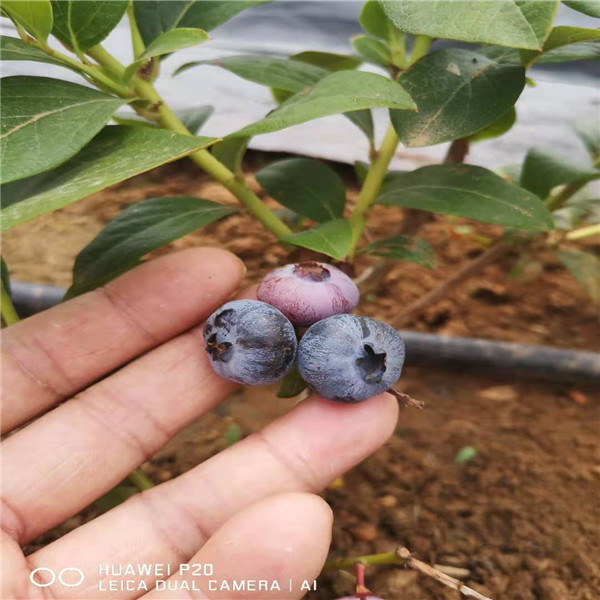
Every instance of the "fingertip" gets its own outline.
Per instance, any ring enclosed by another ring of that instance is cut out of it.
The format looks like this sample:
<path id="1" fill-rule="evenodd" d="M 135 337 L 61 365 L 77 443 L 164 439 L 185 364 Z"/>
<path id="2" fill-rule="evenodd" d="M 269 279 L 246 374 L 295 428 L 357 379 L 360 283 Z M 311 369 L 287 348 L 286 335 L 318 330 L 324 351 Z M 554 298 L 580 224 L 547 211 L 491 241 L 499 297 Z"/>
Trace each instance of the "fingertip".
<path id="1" fill-rule="evenodd" d="M 335 419 L 337 417 L 341 417 L 353 423 L 368 422 L 372 425 L 376 424 L 379 436 L 385 440 L 391 436 L 397 424 L 399 412 L 398 403 L 392 395 L 386 392 L 363 401 L 354 403 L 346 403 L 325 399 L 315 394 L 305 402 L 313 402 L 321 411 L 325 411 L 327 418 Z"/>
<path id="2" fill-rule="evenodd" d="M 158 261 L 171 259 L 178 267 L 183 266 L 192 270 L 200 269 L 205 270 L 212 275 L 213 273 L 219 277 L 224 277 L 228 276 L 237 281 L 237 286 L 244 279 L 247 271 L 245 264 L 238 256 L 227 250 L 216 247 L 206 246 L 208 247 L 198 247 L 186 249 L 161 257 Z"/>
<path id="3" fill-rule="evenodd" d="M 325 529 L 331 529 L 334 517 L 333 512 L 329 504 L 321 497 L 315 494 L 304 492 L 290 492 L 270 497 L 283 505 L 291 518 L 297 517 L 318 527 Z M 292 507 L 293 515 L 289 514 L 290 507 Z"/>
<path id="4" fill-rule="evenodd" d="M 390 394 L 386 392 L 370 399 L 365 402 L 369 402 L 375 406 L 383 425 L 382 434 L 386 440 L 390 438 L 394 432 L 396 428 L 399 416 L 399 408 L 398 401 Z"/>

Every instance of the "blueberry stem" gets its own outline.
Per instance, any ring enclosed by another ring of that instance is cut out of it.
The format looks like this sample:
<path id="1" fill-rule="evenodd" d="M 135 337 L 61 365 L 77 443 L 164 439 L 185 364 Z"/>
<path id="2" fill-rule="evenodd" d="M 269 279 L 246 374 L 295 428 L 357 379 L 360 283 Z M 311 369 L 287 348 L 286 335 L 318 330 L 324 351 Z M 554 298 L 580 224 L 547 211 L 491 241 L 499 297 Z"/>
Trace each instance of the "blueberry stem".
<path id="1" fill-rule="evenodd" d="M 391 394 L 401 403 L 406 407 L 421 409 L 424 409 L 425 405 L 424 401 L 417 400 L 413 398 L 407 394 L 399 392 L 391 388 L 387 392 Z"/>
<path id="2" fill-rule="evenodd" d="M 353 261 L 357 246 L 361 239 L 366 223 L 366 216 L 371 206 L 379 193 L 390 162 L 394 155 L 399 142 L 399 139 L 392 125 L 389 125 L 387 132 L 380 148 L 372 162 L 362 187 L 355 207 L 350 217 L 350 224 L 352 228 L 352 238 L 350 250 L 348 254 L 349 261 Z"/>
<path id="3" fill-rule="evenodd" d="M 368 211 L 377 198 L 390 163 L 394 156 L 400 140 L 392 124 L 390 124 L 387 130 L 379 150 L 371 153 L 372 157 L 369 169 L 362 186 L 357 202 L 349 220 L 352 228 L 352 238 L 347 260 L 352 262 L 356 252 L 357 246 L 361 239 L 365 228 Z M 418 35 L 415 40 L 407 67 L 411 66 L 421 58 L 426 55 L 433 40 L 430 36 Z M 399 69 L 394 79 L 402 73 Z"/>
<path id="4" fill-rule="evenodd" d="M 289 236 L 292 232 L 245 183 L 241 181 L 222 163 L 206 149 L 200 149 L 190 154 L 189 158 L 214 179 L 220 183 L 237 198 L 242 205 L 268 230 L 279 239 Z M 156 114 L 156 120 L 162 128 L 184 135 L 192 136 L 190 132 L 172 111 L 155 89 L 151 82 L 145 81 L 136 74 L 131 77 L 131 83 L 137 97 L 150 102 L 153 110 Z M 125 67 L 99 44 L 87 50 L 87 54 L 119 79 L 123 79 L 125 75 Z M 130 92 L 126 97 L 132 97 Z"/>

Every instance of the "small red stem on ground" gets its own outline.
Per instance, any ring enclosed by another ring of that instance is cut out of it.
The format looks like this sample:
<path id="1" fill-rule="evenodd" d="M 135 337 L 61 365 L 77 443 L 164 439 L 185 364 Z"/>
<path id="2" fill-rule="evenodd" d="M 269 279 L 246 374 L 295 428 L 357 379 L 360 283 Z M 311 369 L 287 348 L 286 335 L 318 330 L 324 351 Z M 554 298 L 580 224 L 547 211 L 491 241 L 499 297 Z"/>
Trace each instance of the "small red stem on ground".
<path id="1" fill-rule="evenodd" d="M 361 562 L 357 562 L 355 566 L 357 583 L 356 586 L 356 596 L 361 600 L 367 600 L 368 595 L 372 592 L 365 586 L 365 565 Z"/>

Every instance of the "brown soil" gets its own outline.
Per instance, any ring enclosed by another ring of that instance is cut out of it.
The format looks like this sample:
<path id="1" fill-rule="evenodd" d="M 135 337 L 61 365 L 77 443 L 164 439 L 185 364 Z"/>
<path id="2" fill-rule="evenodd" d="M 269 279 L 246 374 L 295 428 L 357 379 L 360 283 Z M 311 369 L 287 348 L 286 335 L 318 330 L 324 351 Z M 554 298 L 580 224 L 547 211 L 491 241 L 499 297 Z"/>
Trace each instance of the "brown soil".
<path id="1" fill-rule="evenodd" d="M 541 384 L 409 367 L 399 388 L 427 403 L 426 411 L 403 410 L 396 434 L 384 448 L 323 493 L 336 515 L 331 557 L 344 557 L 390 551 L 402 543 L 427 562 L 469 569 L 467 584 L 498 600 L 594 600 L 600 597 L 599 536 L 600 447 L 598 436 L 600 397 L 593 391 Z M 598 350 L 599 321 L 597 311 L 548 250 L 536 247 L 532 252 L 538 262 L 532 272 L 516 281 L 507 276 L 519 255 L 514 252 L 414 318 L 411 327 L 418 330 L 584 349 Z M 159 168 L 57 212 L 19 226 L 4 234 L 2 251 L 15 279 L 69 285 L 73 258 L 121 208 L 141 199 L 161 195 L 194 195 L 229 203 L 233 198 L 184 162 Z M 225 434 L 234 423 L 245 436 L 288 409 L 293 401 L 265 400 L 265 390 L 243 390 L 180 434 L 143 468 L 156 481 L 166 481 L 226 447 Z M 437 267 L 431 271 L 415 265 L 399 263 L 363 302 L 360 312 L 387 320 L 483 251 L 474 234 L 458 236 L 448 218 L 435 218 L 418 232 L 434 246 L 438 255 Z M 220 245 L 238 254 L 249 265 L 248 282 L 256 281 L 268 270 L 286 260 L 285 251 L 256 223 L 241 213 L 175 242 L 156 254 L 194 245 Z M 368 570 L 368 583 L 375 594 L 391 600 L 457 600 L 458 594 L 411 572 L 396 568 L 381 567 Z M 374 238 L 389 236 L 402 221 L 402 211 L 380 207 L 373 211 L 369 233 Z M 340 573 L 324 577 L 311 600 L 325 600 L 351 592 L 351 584 Z M 37 541 L 44 543 L 98 513 L 93 507 Z M 475 446 L 478 455 L 466 464 L 455 463 L 456 453 L 465 446 Z M 493 238 L 498 232 L 494 227 L 477 225 L 472 233 Z M 373 260 L 362 257 L 356 265 L 359 273 Z M 261 155 L 253 155 L 250 169 L 266 159 Z M 352 177 L 346 167 L 337 167 L 349 182 Z M 592 251 L 600 249 L 590 241 Z"/>

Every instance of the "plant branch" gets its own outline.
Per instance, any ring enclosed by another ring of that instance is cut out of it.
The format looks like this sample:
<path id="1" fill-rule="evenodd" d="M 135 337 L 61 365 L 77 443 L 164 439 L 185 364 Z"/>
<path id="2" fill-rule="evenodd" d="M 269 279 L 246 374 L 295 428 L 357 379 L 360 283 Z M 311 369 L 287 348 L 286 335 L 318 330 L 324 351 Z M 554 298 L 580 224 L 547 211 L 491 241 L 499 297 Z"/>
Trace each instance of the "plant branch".
<path id="1" fill-rule="evenodd" d="M 457 271 L 454 275 L 426 294 L 420 297 L 403 310 L 392 322 L 393 327 L 398 328 L 403 327 L 410 318 L 421 311 L 442 298 L 465 281 L 477 274 L 487 266 L 506 253 L 512 247 L 503 241 L 498 241 L 481 254 L 480 256 L 465 266 Z"/>
<path id="2" fill-rule="evenodd" d="M 127 479 L 137 487 L 141 491 L 147 490 L 156 486 L 154 484 L 139 468 L 134 471 L 128 475 Z"/>
<path id="3" fill-rule="evenodd" d="M 406 69 L 408 65 L 408 61 L 406 47 L 406 42 L 404 34 L 400 33 L 394 26 L 390 32 L 390 40 L 389 45 L 392 58 L 392 64 L 399 69 L 402 70 Z"/>
<path id="4" fill-rule="evenodd" d="M 446 164 L 463 163 L 465 159 L 469 152 L 469 137 L 465 137 L 454 140 L 451 144 L 449 148 L 443 163 Z"/>
<path id="5" fill-rule="evenodd" d="M 396 554 L 396 552 L 387 552 L 389 553 L 384 553 L 369 555 L 365 555 L 353 558 L 335 560 L 329 561 L 324 565 L 321 575 L 340 570 L 346 570 L 351 569 L 358 563 L 371 566 L 380 565 L 390 565 L 397 564 L 399 565 L 404 564 Z"/>
<path id="6" fill-rule="evenodd" d="M 427 54 L 431 44 L 433 42 L 433 38 L 425 35 L 416 35 L 413 46 L 411 51 L 410 62 L 411 65 Z"/>
<path id="7" fill-rule="evenodd" d="M 190 154 L 189 158 L 232 193 L 248 211 L 279 239 L 288 236 L 293 232 L 266 206 L 262 200 L 207 150 L 201 149 Z M 137 96 L 150 102 L 157 116 L 158 123 L 164 128 L 185 135 L 192 135 L 167 105 L 151 83 L 142 79 L 137 75 L 133 75 L 131 80 Z M 99 45 L 90 49 L 88 53 L 103 66 L 122 77 L 126 68 Z"/>
<path id="8" fill-rule="evenodd" d="M 100 87 L 116 94 L 121 97 L 128 98 L 132 97 L 131 91 L 120 83 L 106 76 L 98 66 L 84 63 L 77 60 L 51 47 L 46 43 L 40 42 L 26 35 L 21 38 L 29 45 L 37 47 L 48 55 L 68 65 L 81 74 L 95 82 Z"/>
<path id="9" fill-rule="evenodd" d="M 396 551 L 392 552 L 370 555 L 366 555 L 348 559 L 335 560 L 327 562 L 324 567 L 321 574 L 325 574 L 340 570 L 350 570 L 358 564 L 371 566 L 380 565 L 395 565 L 407 567 L 434 579 L 439 582 L 449 587 L 458 591 L 464 596 L 478 600 L 491 600 L 490 598 L 472 589 L 445 572 L 446 568 L 441 566 L 433 567 L 413 557 L 409 550 L 404 547 L 399 547 Z M 447 571 L 452 571 L 449 567 Z"/>
<path id="10" fill-rule="evenodd" d="M 396 550 L 395 554 L 402 563 L 409 568 L 434 579 L 446 586 L 456 590 L 463 595 L 478 600 L 490 600 L 492 599 L 480 593 L 465 585 L 460 581 L 425 563 L 413 557 L 408 549 L 404 547 L 401 547 Z"/>
<path id="11" fill-rule="evenodd" d="M 380 190 L 384 178 L 399 143 L 399 138 L 392 124 L 389 124 L 382 145 L 371 161 L 370 168 L 364 181 L 355 207 L 350 217 L 350 224 L 352 228 L 352 238 L 348 258 L 351 262 L 355 255 L 357 246 L 360 241 L 365 228 L 367 215 Z M 410 60 L 404 62 L 409 66 L 413 64 L 428 52 L 432 39 L 428 36 L 416 36 L 412 50 Z"/>
<path id="12" fill-rule="evenodd" d="M 2 317 L 7 326 L 11 325 L 20 321 L 19 316 L 13 304 L 9 293 L 5 286 L 3 280 L 0 284 L 0 304 L 1 302 L 0 310 Z"/>
<path id="13" fill-rule="evenodd" d="M 583 180 L 566 185 L 555 194 L 547 199 L 546 204 L 547 208 L 552 212 L 563 207 L 566 202 L 589 182 L 587 180 Z"/>
<path id="14" fill-rule="evenodd" d="M 564 236 L 568 240 L 577 240 L 596 235 L 600 235 L 600 222 L 592 225 L 582 227 L 569 232 Z"/>
<path id="15" fill-rule="evenodd" d="M 379 151 L 372 162 L 362 187 L 355 207 L 350 217 L 350 224 L 352 228 L 352 241 L 349 253 L 349 259 L 352 260 L 355 254 L 357 246 L 362 236 L 366 222 L 366 216 L 369 209 L 375 200 L 379 192 L 390 162 L 394 155 L 399 142 L 399 139 L 392 125 L 390 124 L 387 131 Z"/>
<path id="16" fill-rule="evenodd" d="M 133 55 L 135 61 L 145 50 L 145 45 L 142 38 L 135 18 L 133 2 L 135 0 L 131 0 L 127 9 L 127 14 L 130 27 L 130 32 L 132 43 Z"/>

